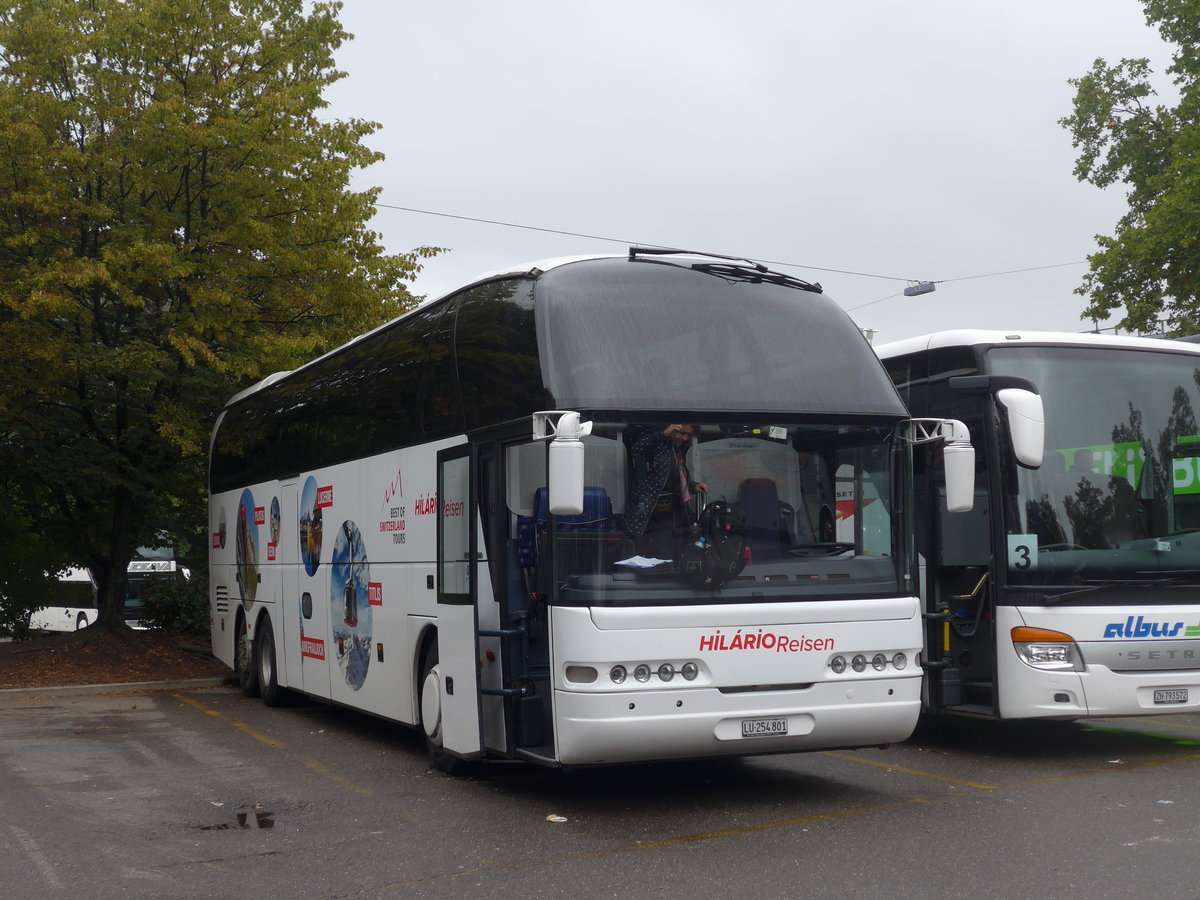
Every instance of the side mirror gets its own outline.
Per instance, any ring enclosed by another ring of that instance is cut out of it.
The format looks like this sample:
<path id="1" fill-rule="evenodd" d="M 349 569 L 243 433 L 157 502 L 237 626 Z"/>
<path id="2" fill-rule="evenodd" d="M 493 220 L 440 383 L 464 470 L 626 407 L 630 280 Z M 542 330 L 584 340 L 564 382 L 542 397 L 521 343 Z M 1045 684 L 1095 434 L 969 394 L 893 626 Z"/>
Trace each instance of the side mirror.
<path id="1" fill-rule="evenodd" d="M 549 512 L 555 515 L 577 515 L 583 512 L 584 502 L 584 473 L 585 451 L 581 438 L 591 433 L 592 422 L 581 423 L 579 412 L 565 412 L 559 418 L 554 428 L 555 435 L 548 448 L 549 460 L 548 468 Z"/>
<path id="2" fill-rule="evenodd" d="M 1019 388 L 1004 388 L 996 392 L 996 399 L 1007 409 L 1010 437 L 1014 452 L 1019 463 L 1028 468 L 1039 468 L 1042 462 L 1044 450 L 1044 410 L 1041 396 L 1031 391 Z"/>
<path id="3" fill-rule="evenodd" d="M 973 509 L 975 480 L 974 447 L 967 441 L 954 441 L 945 443 L 943 454 L 947 511 L 951 513 L 968 512 Z"/>

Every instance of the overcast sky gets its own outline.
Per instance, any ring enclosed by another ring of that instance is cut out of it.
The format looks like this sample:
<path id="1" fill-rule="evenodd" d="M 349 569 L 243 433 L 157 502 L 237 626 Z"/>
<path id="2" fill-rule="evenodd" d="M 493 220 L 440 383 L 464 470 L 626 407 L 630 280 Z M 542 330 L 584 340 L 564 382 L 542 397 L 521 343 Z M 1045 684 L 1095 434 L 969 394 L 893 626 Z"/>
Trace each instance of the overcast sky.
<path id="1" fill-rule="evenodd" d="M 1073 90 L 1066 80 L 1086 73 L 1094 59 L 1148 56 L 1160 74 L 1170 55 L 1134 0 L 925 0 L 818 3 L 807 0 L 604 0 L 445 0 L 422 3 L 346 0 L 341 22 L 356 37 L 339 51 L 338 63 L 349 75 L 328 93 L 331 118 L 366 118 L 382 126 L 368 142 L 388 158 L 358 175 L 356 186 L 381 185 L 381 204 L 590 235 L 575 237 L 383 208 L 373 223 L 391 253 L 433 244 L 451 251 L 428 262 L 414 292 L 436 297 L 491 269 L 560 255 L 624 252 L 630 242 L 745 255 L 818 283 L 881 343 L 947 327 L 1084 330 L 1082 298 L 1072 292 L 1087 269 L 1083 261 L 1125 210 L 1123 187 L 1102 191 L 1073 178 L 1075 153 L 1059 119 L 1070 113 Z M 898 296 L 909 280 L 948 280 L 921 298 Z M 1050 265 L 1042 270 L 992 277 L 973 277 Z"/>

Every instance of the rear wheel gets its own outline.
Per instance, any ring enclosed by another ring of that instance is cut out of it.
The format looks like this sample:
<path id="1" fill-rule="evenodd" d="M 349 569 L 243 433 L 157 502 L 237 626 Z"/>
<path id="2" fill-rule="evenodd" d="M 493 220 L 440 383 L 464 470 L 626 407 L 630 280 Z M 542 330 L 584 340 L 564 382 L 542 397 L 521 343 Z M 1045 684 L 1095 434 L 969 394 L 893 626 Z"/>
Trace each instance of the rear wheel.
<path id="1" fill-rule="evenodd" d="M 252 649 L 244 616 L 238 615 L 235 637 L 234 656 L 234 666 L 243 695 L 247 697 L 257 697 L 259 693 L 258 681 L 252 658 Z"/>
<path id="2" fill-rule="evenodd" d="M 441 703 L 442 690 L 437 643 L 435 637 L 424 653 L 422 659 L 419 702 L 420 722 L 430 760 L 437 769 L 450 774 L 461 770 L 464 761 L 448 753 L 443 747 L 443 729 Z"/>
<path id="3" fill-rule="evenodd" d="M 255 668 L 259 688 L 264 704 L 270 707 L 282 706 L 286 700 L 287 690 L 278 684 L 276 652 L 272 626 L 269 618 L 264 618 L 259 625 L 259 631 L 255 644 Z"/>

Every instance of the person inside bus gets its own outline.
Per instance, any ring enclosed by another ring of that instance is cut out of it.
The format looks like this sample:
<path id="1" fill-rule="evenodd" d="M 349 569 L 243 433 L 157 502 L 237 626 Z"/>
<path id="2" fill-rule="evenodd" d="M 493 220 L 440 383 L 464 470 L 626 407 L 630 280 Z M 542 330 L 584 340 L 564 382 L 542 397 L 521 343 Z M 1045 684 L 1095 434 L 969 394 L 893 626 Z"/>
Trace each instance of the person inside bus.
<path id="1" fill-rule="evenodd" d="M 674 559 L 681 539 L 688 526 L 687 510 L 694 493 L 707 493 L 707 485 L 692 479 L 686 466 L 686 453 L 695 432 L 694 425 L 672 424 L 661 431 L 649 430 L 631 445 L 630 454 L 633 467 L 633 482 L 624 518 L 624 531 L 635 540 L 638 553 L 651 558 Z"/>

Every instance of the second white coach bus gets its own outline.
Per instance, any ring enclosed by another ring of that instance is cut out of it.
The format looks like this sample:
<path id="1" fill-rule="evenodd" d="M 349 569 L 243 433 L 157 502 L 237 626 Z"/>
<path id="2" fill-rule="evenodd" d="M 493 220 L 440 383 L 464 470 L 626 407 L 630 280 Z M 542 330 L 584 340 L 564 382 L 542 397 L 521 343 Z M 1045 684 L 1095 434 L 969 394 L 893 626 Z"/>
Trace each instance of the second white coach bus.
<path id="1" fill-rule="evenodd" d="M 971 453 L 955 423 L 912 423 L 878 360 L 851 320 L 815 286 L 742 260 L 633 249 L 628 255 L 542 263 L 497 273 L 422 307 L 292 372 L 269 378 L 230 400 L 215 426 L 211 455 L 212 642 L 215 654 L 238 672 L 245 691 L 275 705 L 289 689 L 423 729 L 434 763 L 449 770 L 462 760 L 519 758 L 551 765 L 590 765 L 884 744 L 908 737 L 919 715 L 921 623 L 908 521 L 912 441 L 939 440 L 949 455 Z M 679 480 L 696 490 L 689 506 L 674 511 L 682 532 L 668 552 L 648 557 L 634 510 L 650 488 L 635 483 L 630 451 L 691 431 Z M 837 518 L 857 522 L 848 539 L 838 539 Z M 870 505 L 885 515 L 855 515 Z"/>
<path id="2" fill-rule="evenodd" d="M 917 455 L 918 549 L 924 558 L 927 635 L 928 704 L 930 708 L 1005 718 L 1119 716 L 1193 712 L 1200 706 L 1200 346 L 1175 341 L 1074 333 L 947 331 L 882 346 L 877 350 L 913 414 L 949 416 L 966 422 L 976 449 L 976 495 L 973 513 L 947 521 L 938 510 L 936 454 Z M 1006 394 L 1016 391 L 1019 399 L 1038 393 L 1042 407 L 1005 404 Z"/>

